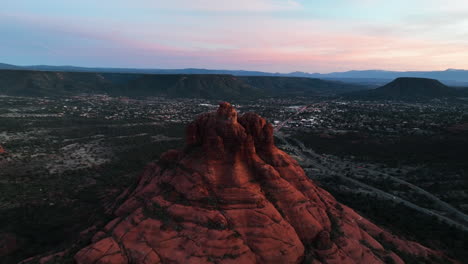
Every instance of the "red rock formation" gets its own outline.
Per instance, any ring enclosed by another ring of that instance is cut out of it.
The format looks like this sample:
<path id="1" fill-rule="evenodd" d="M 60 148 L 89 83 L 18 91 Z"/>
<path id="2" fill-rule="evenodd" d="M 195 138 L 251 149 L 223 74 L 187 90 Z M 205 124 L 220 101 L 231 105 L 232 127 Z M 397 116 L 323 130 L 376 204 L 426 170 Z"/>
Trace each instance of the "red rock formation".
<path id="1" fill-rule="evenodd" d="M 125 200 L 115 211 L 116 218 L 109 223 L 93 237 L 93 244 L 79 251 L 74 257 L 78 264 L 131 263 L 351 263 L 383 263 L 391 259 L 395 263 L 404 263 L 397 253 L 385 248 L 379 240 L 391 244 L 400 251 L 425 258 L 440 254 L 417 243 L 399 239 L 360 216 L 351 209 L 338 203 L 330 194 L 316 186 L 305 174 L 297 162 L 274 145 L 272 126 L 256 114 L 248 113 L 238 118 L 237 113 L 229 103 L 222 103 L 217 112 L 202 115 L 187 127 L 187 145 L 183 151 L 172 150 L 162 155 L 160 162 L 148 166 L 141 176 L 137 187 L 124 193 Z"/>

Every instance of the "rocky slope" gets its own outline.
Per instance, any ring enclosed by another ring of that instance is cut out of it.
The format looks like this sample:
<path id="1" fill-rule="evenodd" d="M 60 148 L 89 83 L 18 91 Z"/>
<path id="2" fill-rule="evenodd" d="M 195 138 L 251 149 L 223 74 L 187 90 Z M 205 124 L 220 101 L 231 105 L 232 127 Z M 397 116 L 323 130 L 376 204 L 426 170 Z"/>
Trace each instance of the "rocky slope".
<path id="1" fill-rule="evenodd" d="M 149 165 L 138 181 L 138 185 L 122 194 L 114 212 L 115 218 L 93 236 L 92 244 L 78 251 L 74 258 L 78 264 L 131 263 L 384 263 L 404 263 L 402 256 L 412 256 L 430 262 L 438 258 L 445 258 L 442 254 L 416 243 L 401 239 L 368 221 L 349 208 L 340 204 L 328 193 L 319 187 L 305 175 L 298 163 L 274 145 L 272 126 L 256 114 L 246 113 L 240 117 L 229 103 L 222 103 L 216 112 L 201 115 L 187 128 L 186 147 L 181 151 L 171 150 L 163 155 L 158 163 Z"/>

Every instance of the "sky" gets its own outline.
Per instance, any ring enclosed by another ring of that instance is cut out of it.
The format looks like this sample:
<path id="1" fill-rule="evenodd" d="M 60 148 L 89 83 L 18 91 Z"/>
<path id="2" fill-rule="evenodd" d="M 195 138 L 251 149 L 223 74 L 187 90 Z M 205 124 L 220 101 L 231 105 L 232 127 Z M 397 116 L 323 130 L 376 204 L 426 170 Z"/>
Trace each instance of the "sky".
<path id="1" fill-rule="evenodd" d="M 170 69 L 196 68 L 285 72 L 299 71 L 324 73 L 338 71 L 371 69 L 392 70 L 444 70 L 449 68 L 468 69 L 468 0 L 253 0 L 40 0 L 0 0 L 0 62 L 19 65 L 67 65 L 97 67 L 158 68 Z"/>

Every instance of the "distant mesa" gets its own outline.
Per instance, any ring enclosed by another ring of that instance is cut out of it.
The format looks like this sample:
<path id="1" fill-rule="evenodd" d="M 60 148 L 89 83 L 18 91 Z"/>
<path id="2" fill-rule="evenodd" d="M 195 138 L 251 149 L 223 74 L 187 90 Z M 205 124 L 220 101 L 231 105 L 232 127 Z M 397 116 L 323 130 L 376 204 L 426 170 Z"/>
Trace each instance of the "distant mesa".
<path id="1" fill-rule="evenodd" d="M 113 219 L 93 236 L 91 244 L 78 251 L 74 257 L 77 264 L 180 263 L 399 263 L 404 263 L 401 256 L 415 256 L 425 260 L 441 258 L 451 263 L 443 254 L 416 243 L 402 239 L 377 226 L 347 207 L 337 202 L 332 196 L 309 179 L 296 161 L 275 146 L 272 125 L 255 113 L 245 113 L 241 117 L 229 103 L 221 103 L 217 111 L 201 115 L 187 127 L 185 148 L 181 150 L 171 150 L 162 155 L 158 163 L 150 164 L 140 176 L 137 185 L 126 190 L 117 200 Z"/>
<path id="2" fill-rule="evenodd" d="M 357 92 L 348 94 L 353 97 L 358 97 L 366 99 L 409 100 L 442 98 L 458 96 L 460 92 L 453 88 L 446 86 L 437 80 L 424 78 L 401 77 L 381 87 L 371 90 Z"/>

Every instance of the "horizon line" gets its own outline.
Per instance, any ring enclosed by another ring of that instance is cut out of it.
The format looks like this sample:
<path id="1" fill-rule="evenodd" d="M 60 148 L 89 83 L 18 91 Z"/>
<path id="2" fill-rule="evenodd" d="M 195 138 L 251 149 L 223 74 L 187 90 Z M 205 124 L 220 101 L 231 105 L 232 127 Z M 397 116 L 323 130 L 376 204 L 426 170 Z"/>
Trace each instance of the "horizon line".
<path id="1" fill-rule="evenodd" d="M 127 66 L 123 67 L 105 66 L 88 66 L 66 65 L 37 64 L 25 65 L 14 64 L 8 63 L 0 62 L 0 64 L 8 65 L 16 67 L 69 67 L 89 69 L 124 69 L 131 70 L 129 69 L 138 70 L 196 70 L 219 71 L 232 71 L 255 72 L 273 74 L 290 74 L 294 73 L 315 74 L 319 74 L 323 75 L 335 73 L 358 72 L 372 71 L 379 72 L 411 73 L 412 72 L 435 72 L 458 71 L 468 71 L 468 70 L 464 69 L 448 68 L 444 70 L 395 70 L 373 69 L 367 69 L 359 70 L 353 69 L 341 71 L 321 72 L 311 72 L 301 71 L 297 70 L 288 72 L 273 72 L 257 70 L 235 69 L 225 69 L 203 68 L 190 67 L 172 68 L 160 68 L 156 67 L 152 68 L 144 67 L 135 67 Z"/>

